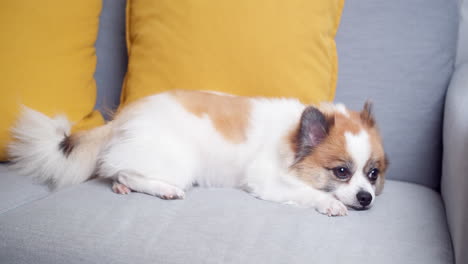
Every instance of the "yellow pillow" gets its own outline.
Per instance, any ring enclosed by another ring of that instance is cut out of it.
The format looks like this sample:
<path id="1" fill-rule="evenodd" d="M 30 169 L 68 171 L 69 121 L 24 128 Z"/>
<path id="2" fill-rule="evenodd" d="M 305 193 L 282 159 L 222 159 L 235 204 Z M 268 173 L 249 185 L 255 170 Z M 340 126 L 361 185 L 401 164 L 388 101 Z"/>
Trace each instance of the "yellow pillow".
<path id="1" fill-rule="evenodd" d="M 126 103 L 147 95 L 175 88 L 201 90 L 213 90 L 248 96 L 258 95 L 270 96 L 297 97 L 307 104 L 333 99 L 337 76 L 337 57 L 334 37 L 338 27 L 344 0 L 313 1 L 309 0 L 164 0 L 127 0 L 127 43 L 129 51 L 129 65 L 122 93 L 122 102 Z"/>
<path id="2" fill-rule="evenodd" d="M 94 44 L 97 37 L 98 24 L 101 7 L 101 0 L 79 0 L 75 1 L 53 0 L 13 0 L 0 3 L 0 30 L 2 37 L 0 44 L 0 160 L 6 160 L 5 148 L 10 140 L 9 129 L 17 117 L 20 103 L 50 115 L 65 113 L 81 129 L 100 124 L 104 121 L 98 112 L 93 112 L 96 94 L 96 87 L 93 75 L 95 71 L 96 61 Z"/>

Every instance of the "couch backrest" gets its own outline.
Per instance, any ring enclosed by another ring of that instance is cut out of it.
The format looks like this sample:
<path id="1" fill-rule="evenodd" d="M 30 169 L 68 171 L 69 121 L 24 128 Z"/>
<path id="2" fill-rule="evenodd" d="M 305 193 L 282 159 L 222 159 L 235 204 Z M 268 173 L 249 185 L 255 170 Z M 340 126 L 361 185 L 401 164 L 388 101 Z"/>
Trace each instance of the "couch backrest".
<path id="1" fill-rule="evenodd" d="M 95 75 L 98 91 L 96 104 L 96 108 L 100 110 L 108 118 L 109 110 L 113 110 L 118 107 L 120 100 L 120 93 L 123 80 L 127 67 L 127 56 L 125 34 L 125 12 L 126 0 L 103 0 L 98 36 L 96 43 L 97 65 Z"/>
<path id="2" fill-rule="evenodd" d="M 376 115 L 383 134 L 385 144 L 391 163 L 388 177 L 422 184 L 438 189 L 440 180 L 442 147 L 441 136 L 443 105 L 446 88 L 452 73 L 455 55 L 458 19 L 457 0 L 347 0 L 345 5 L 337 40 L 339 59 L 339 74 L 336 101 L 347 103 L 349 107 L 359 109 L 368 97 L 374 101 Z M 118 105 L 121 84 L 126 70 L 125 26 L 125 0 L 103 0 L 103 10 L 101 16 L 99 35 L 96 43 L 98 62 L 95 76 L 98 87 L 97 109 L 114 108 Z"/>
<path id="3" fill-rule="evenodd" d="M 337 40 L 339 63 L 339 74 L 336 101 L 341 101 L 354 108 L 360 108 L 366 98 L 372 99 L 391 164 L 388 177 L 422 184 L 437 189 L 440 183 L 442 144 L 442 120 L 445 94 L 453 69 L 455 57 L 458 26 L 458 12 L 456 0 L 364 0 L 354 1 L 346 1 Z"/>

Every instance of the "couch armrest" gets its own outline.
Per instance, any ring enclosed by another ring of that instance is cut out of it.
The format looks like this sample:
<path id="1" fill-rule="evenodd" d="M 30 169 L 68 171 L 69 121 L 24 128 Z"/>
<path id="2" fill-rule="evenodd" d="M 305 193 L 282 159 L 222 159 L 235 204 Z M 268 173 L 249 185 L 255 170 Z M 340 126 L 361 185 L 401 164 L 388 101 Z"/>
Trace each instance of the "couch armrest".
<path id="1" fill-rule="evenodd" d="M 468 64 L 462 64 L 455 71 L 448 89 L 446 98 L 443 134 L 444 151 L 443 158 L 443 172 L 441 186 L 441 190 L 446 209 L 447 218 L 450 231 L 452 238 L 456 263 L 468 263 L 468 251 L 466 247 L 468 244 Z"/>

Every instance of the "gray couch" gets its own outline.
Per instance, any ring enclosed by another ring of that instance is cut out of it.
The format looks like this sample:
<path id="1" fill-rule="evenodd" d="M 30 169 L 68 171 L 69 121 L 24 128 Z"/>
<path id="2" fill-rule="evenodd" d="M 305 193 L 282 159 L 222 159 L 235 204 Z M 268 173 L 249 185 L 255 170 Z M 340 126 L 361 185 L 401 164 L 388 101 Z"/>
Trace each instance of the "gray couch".
<path id="1" fill-rule="evenodd" d="M 468 253 L 464 248 L 468 245 L 468 66 L 465 61 L 467 51 L 457 45 L 459 25 L 459 3 L 454 0 L 348 0 L 345 5 L 337 40 L 339 56 L 339 78 L 336 99 L 358 109 L 367 98 L 372 98 L 391 164 L 384 193 L 378 197 L 375 207 L 367 211 L 351 211 L 347 217 L 327 217 L 310 210 L 258 200 L 236 189 L 193 189 L 184 200 L 164 201 L 144 194 L 116 195 L 111 191 L 109 181 L 94 180 L 55 192 L 11 172 L 6 165 L 0 165 L 0 263 L 454 263 L 468 263 Z M 97 44 L 98 65 L 95 76 L 98 86 L 98 109 L 118 106 L 119 89 L 125 72 L 126 56 L 124 36 L 124 0 L 104 0 Z M 460 42 L 467 42 L 461 31 Z"/>

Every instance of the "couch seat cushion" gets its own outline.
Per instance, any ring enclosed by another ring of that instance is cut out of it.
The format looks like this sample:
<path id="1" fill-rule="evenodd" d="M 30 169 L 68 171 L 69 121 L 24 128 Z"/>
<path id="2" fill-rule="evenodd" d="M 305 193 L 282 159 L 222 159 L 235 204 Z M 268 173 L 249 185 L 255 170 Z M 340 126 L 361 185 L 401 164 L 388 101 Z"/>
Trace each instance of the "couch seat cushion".
<path id="1" fill-rule="evenodd" d="M 384 192 L 378 199 L 374 208 L 368 211 L 351 211 L 347 217 L 329 217 L 318 214 L 314 210 L 258 200 L 241 191 L 230 189 L 195 189 L 187 193 L 186 200 L 166 201 L 143 194 L 118 195 L 111 192 L 109 181 L 94 180 L 89 182 L 53 193 L 45 198 L 3 213 L 0 217 L 0 263 L 360 263 L 453 263 L 452 250 L 443 207 L 439 194 L 427 188 L 418 185 L 394 181 L 389 181 Z"/>
<path id="2" fill-rule="evenodd" d="M 14 173 L 10 171 L 5 163 L 1 163 L 0 166 L 0 215 L 4 212 L 25 204 L 32 201 L 43 198 L 49 194 L 48 188 L 46 186 L 33 183 L 31 179 L 26 177 L 21 177 Z"/>

